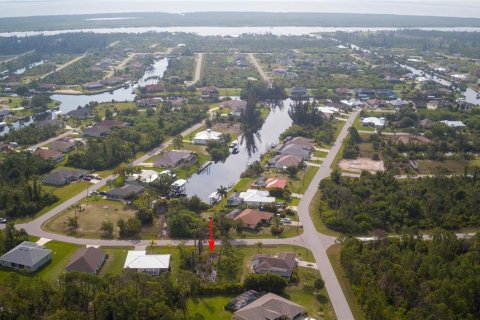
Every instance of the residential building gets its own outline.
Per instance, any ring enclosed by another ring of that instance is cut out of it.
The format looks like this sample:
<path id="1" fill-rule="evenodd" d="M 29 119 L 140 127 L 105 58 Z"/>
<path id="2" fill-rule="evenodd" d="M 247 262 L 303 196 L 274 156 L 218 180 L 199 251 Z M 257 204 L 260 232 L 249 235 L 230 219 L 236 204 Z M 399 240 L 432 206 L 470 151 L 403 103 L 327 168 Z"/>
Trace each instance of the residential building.
<path id="1" fill-rule="evenodd" d="M 361 121 L 362 125 L 365 126 L 380 128 L 384 127 L 386 122 L 385 119 L 386 118 L 380 117 L 381 118 L 373 117 L 362 118 Z"/>
<path id="2" fill-rule="evenodd" d="M 147 185 L 152 182 L 153 182 L 159 178 L 159 173 L 155 171 L 151 170 L 141 170 L 141 172 L 139 173 L 135 173 L 126 177 L 125 182 L 125 183 L 129 184 L 138 185 L 143 185 L 143 186 Z"/>
<path id="3" fill-rule="evenodd" d="M 174 150 L 165 153 L 160 157 L 154 159 L 153 166 L 159 168 L 175 168 L 181 165 L 185 165 L 188 166 L 196 162 L 198 158 L 196 154 L 189 151 L 183 150 Z"/>
<path id="4" fill-rule="evenodd" d="M 4 267 L 11 268 L 18 270 L 23 270 L 27 272 L 34 272 L 44 265 L 52 259 L 52 251 L 42 246 L 32 242 L 25 241 L 20 244 L 6 253 L 0 257 L 0 265 Z"/>
<path id="5" fill-rule="evenodd" d="M 282 155 L 292 155 L 297 156 L 303 159 L 303 160 L 307 160 L 310 158 L 311 152 L 305 148 L 301 145 L 295 144 L 285 144 L 279 149 L 279 153 Z"/>
<path id="6" fill-rule="evenodd" d="M 59 169 L 52 172 L 43 178 L 43 183 L 49 185 L 62 186 L 68 184 L 74 181 L 78 181 L 83 179 L 87 171 L 82 170 L 68 169 Z"/>
<path id="7" fill-rule="evenodd" d="M 262 177 L 258 179 L 251 185 L 251 188 L 255 189 L 262 188 L 271 189 L 276 188 L 283 189 L 285 188 L 287 184 L 287 180 L 286 179 L 274 178 L 270 178 Z"/>
<path id="8" fill-rule="evenodd" d="M 252 259 L 252 271 L 258 274 L 271 273 L 289 279 L 291 276 L 295 267 L 297 266 L 296 257 L 296 253 L 287 252 L 283 252 L 275 257 L 263 254 L 259 254 L 255 255 Z"/>
<path id="9" fill-rule="evenodd" d="M 317 107 L 317 110 L 323 113 L 326 118 L 330 118 L 334 116 L 340 112 L 340 111 L 338 108 L 329 106 L 323 106 L 321 107 Z"/>
<path id="10" fill-rule="evenodd" d="M 451 128 L 463 128 L 467 126 L 461 121 L 456 121 L 444 120 L 440 122 L 446 125 Z"/>
<path id="11" fill-rule="evenodd" d="M 206 129 L 208 130 L 202 131 L 197 133 L 193 139 L 193 143 L 196 144 L 202 145 L 206 145 L 208 141 L 216 141 L 220 140 L 222 133 L 217 132 L 210 129 Z"/>
<path id="12" fill-rule="evenodd" d="M 60 162 L 64 159 L 64 155 L 60 152 L 55 150 L 45 149 L 37 148 L 33 153 L 33 155 L 38 156 L 44 159 L 45 160 L 52 161 L 56 163 Z"/>
<path id="13" fill-rule="evenodd" d="M 253 189 L 249 189 L 245 192 L 240 192 L 239 197 L 244 201 L 242 202 L 249 206 L 257 207 L 275 202 L 275 198 L 269 196 L 269 192 L 268 191 L 264 191 Z"/>
<path id="14" fill-rule="evenodd" d="M 102 266 L 106 259 L 106 254 L 101 249 L 93 247 L 89 247 L 87 248 L 79 249 L 72 258 L 69 263 L 65 268 L 66 271 L 75 271 L 94 274 L 97 274 Z"/>
<path id="15" fill-rule="evenodd" d="M 245 111 L 247 104 L 247 102 L 242 100 L 229 100 L 223 102 L 219 105 L 221 109 L 226 108 L 232 109 L 231 110 L 231 114 L 235 117 L 240 117 Z"/>
<path id="16" fill-rule="evenodd" d="M 227 200 L 227 206 L 238 206 L 242 204 L 243 203 L 243 199 L 239 197 L 240 193 L 238 192 L 234 192 Z"/>
<path id="17" fill-rule="evenodd" d="M 72 118 L 79 119 L 79 120 L 93 118 L 93 115 L 90 109 L 86 107 L 81 107 L 67 113 L 68 116 Z"/>
<path id="18" fill-rule="evenodd" d="M 75 143 L 68 140 L 56 140 L 48 145 L 48 147 L 49 149 L 58 151 L 63 153 L 67 153 L 71 151 L 75 148 Z"/>
<path id="19" fill-rule="evenodd" d="M 308 92 L 306 88 L 304 87 L 294 87 L 292 88 L 291 89 L 291 97 L 295 99 L 305 98 L 308 97 Z"/>
<path id="20" fill-rule="evenodd" d="M 287 168 L 291 166 L 297 166 L 301 163 L 303 162 L 303 158 L 299 156 L 286 154 L 280 154 L 269 160 L 269 166 L 272 167 L 285 170 Z"/>
<path id="21" fill-rule="evenodd" d="M 90 126 L 92 127 L 88 127 L 83 130 L 83 134 L 84 136 L 93 137 L 100 137 L 108 135 L 111 131 L 111 129 L 107 127 L 99 126 Z"/>
<path id="22" fill-rule="evenodd" d="M 292 137 L 294 138 L 286 139 L 285 145 L 290 145 L 292 144 L 301 146 L 304 149 L 309 151 L 313 151 L 314 149 L 313 139 L 310 139 L 302 137 Z"/>
<path id="23" fill-rule="evenodd" d="M 252 209 L 245 209 L 233 219 L 236 221 L 241 220 L 244 228 L 254 229 L 261 225 L 268 224 L 273 217 L 274 213 Z"/>
<path id="24" fill-rule="evenodd" d="M 128 251 L 126 259 L 124 266 L 124 269 L 132 269 L 137 271 L 138 273 L 143 272 L 152 275 L 158 275 L 162 272 L 170 270 L 170 254 L 160 255 L 147 254 L 146 251 Z"/>
<path id="25" fill-rule="evenodd" d="M 133 197 L 137 197 L 142 193 L 144 192 L 144 187 L 131 184 L 127 184 L 121 187 L 112 189 L 106 192 L 106 196 L 111 199 L 118 200 L 125 200 Z"/>
<path id="26" fill-rule="evenodd" d="M 236 311 L 233 316 L 233 320 L 281 320 L 299 320 L 304 319 L 305 309 L 301 306 L 275 294 L 271 293 L 268 293 L 263 296 L 250 303 L 244 307 Z"/>
<path id="27" fill-rule="evenodd" d="M 103 88 L 103 84 L 99 82 L 87 82 L 82 85 L 82 88 L 88 90 L 92 90 L 99 89 Z"/>
<path id="28" fill-rule="evenodd" d="M 214 99 L 218 99 L 219 95 L 219 92 L 217 88 L 213 86 L 209 86 L 207 87 L 201 88 L 201 97 L 203 98 Z"/>
<path id="29" fill-rule="evenodd" d="M 41 128 L 48 126 L 53 126 L 59 128 L 64 128 L 64 126 L 65 126 L 63 122 L 59 120 L 47 119 L 49 120 L 46 120 L 40 121 L 35 124 L 36 127 Z"/>
<path id="30" fill-rule="evenodd" d="M 147 98 L 143 99 L 137 100 L 137 104 L 141 107 L 158 107 L 159 103 L 160 105 L 160 100 L 156 98 Z"/>

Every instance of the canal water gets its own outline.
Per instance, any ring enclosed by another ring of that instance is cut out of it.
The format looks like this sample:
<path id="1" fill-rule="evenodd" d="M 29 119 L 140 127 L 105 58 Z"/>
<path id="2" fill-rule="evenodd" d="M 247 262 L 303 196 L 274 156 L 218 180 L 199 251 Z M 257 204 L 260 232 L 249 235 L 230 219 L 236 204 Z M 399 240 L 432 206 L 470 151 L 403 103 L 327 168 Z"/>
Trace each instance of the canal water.
<path id="1" fill-rule="evenodd" d="M 105 102 L 109 102 L 113 100 L 118 101 L 133 101 L 136 95 L 135 95 L 134 91 L 138 86 L 142 86 L 146 84 L 154 83 L 158 80 L 151 80 L 150 78 L 154 76 L 162 78 L 168 66 L 168 58 L 164 58 L 154 62 L 151 68 L 145 72 L 141 79 L 135 84 L 126 88 L 122 87 L 113 91 L 112 93 L 107 92 L 98 94 L 89 95 L 85 94 L 79 95 L 55 94 L 51 96 L 52 99 L 60 101 L 59 110 L 65 113 L 76 109 L 80 106 L 84 106 L 90 102 L 95 101 L 100 103 Z M 9 124 L 0 131 L 0 136 L 1 136 L 9 132 L 10 127 L 17 129 L 27 126 L 38 120 L 45 120 L 45 114 L 39 114 Z"/>
<path id="2" fill-rule="evenodd" d="M 210 167 L 199 174 L 195 174 L 189 179 L 186 187 L 187 195 L 190 196 L 196 195 L 204 201 L 209 202 L 209 196 L 221 186 L 228 186 L 232 185 L 238 181 L 242 172 L 246 169 L 249 163 L 260 159 L 260 156 L 273 146 L 279 143 L 279 135 L 291 126 L 292 120 L 288 114 L 288 110 L 293 101 L 288 99 L 281 102 L 281 106 L 272 109 L 265 122 L 254 139 L 255 147 L 253 152 L 249 155 L 247 148 L 252 150 L 252 146 L 247 146 L 246 141 L 242 141 L 240 136 L 238 140 L 240 145 L 238 154 L 231 154 L 224 163 L 220 162 L 211 165 Z"/>

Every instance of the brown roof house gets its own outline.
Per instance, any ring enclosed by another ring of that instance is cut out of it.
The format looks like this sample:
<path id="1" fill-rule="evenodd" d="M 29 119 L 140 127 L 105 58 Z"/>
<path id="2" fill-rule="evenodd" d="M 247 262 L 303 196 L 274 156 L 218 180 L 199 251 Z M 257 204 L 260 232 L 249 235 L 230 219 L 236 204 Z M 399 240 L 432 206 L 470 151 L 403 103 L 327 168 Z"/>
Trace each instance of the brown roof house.
<path id="1" fill-rule="evenodd" d="M 268 293 L 247 305 L 234 313 L 233 318 L 235 320 L 288 320 L 296 320 L 305 319 L 303 317 L 306 313 L 303 307 L 284 298 L 272 293 Z"/>
<path id="2" fill-rule="evenodd" d="M 207 87 L 201 88 L 201 97 L 204 98 L 217 99 L 219 96 L 219 92 L 217 88 L 213 86 L 209 86 Z"/>
<path id="3" fill-rule="evenodd" d="M 87 247 L 89 248 L 79 249 L 74 255 L 65 269 L 67 271 L 75 271 L 89 273 L 93 274 L 97 274 L 104 262 L 106 258 L 105 253 L 101 249 L 92 247 Z"/>
<path id="4" fill-rule="evenodd" d="M 44 159 L 45 160 L 52 161 L 56 163 L 61 161 L 64 159 L 64 155 L 60 152 L 55 150 L 47 149 L 41 149 L 39 148 L 33 152 L 33 155 L 38 156 Z"/>
<path id="5" fill-rule="evenodd" d="M 296 254 L 289 252 L 282 252 L 276 257 L 271 256 L 263 254 L 259 254 L 255 255 L 252 259 L 252 271 L 257 274 L 261 274 L 270 273 L 289 279 L 293 271 L 297 264 L 296 261 Z"/>
<path id="6" fill-rule="evenodd" d="M 160 157 L 154 159 L 153 166 L 159 168 L 173 168 L 177 167 L 181 165 L 186 165 L 188 166 L 192 164 L 197 160 L 198 156 L 194 153 L 184 150 L 174 150 L 165 153 Z"/>
<path id="7" fill-rule="evenodd" d="M 284 155 L 280 154 L 269 160 L 269 166 L 272 167 L 280 169 L 285 169 L 290 166 L 297 166 L 303 161 L 302 157 L 296 155 L 292 155 L 288 154 Z"/>
<path id="8" fill-rule="evenodd" d="M 48 148 L 52 150 L 55 150 L 60 152 L 65 153 L 72 151 L 75 147 L 75 143 L 70 141 L 62 140 L 56 140 L 48 145 Z"/>
<path id="9" fill-rule="evenodd" d="M 234 218 L 235 221 L 240 220 L 242 221 L 245 228 L 254 229 L 259 225 L 268 223 L 273 217 L 274 214 L 270 212 L 256 210 L 254 209 L 244 209 L 239 215 Z"/>

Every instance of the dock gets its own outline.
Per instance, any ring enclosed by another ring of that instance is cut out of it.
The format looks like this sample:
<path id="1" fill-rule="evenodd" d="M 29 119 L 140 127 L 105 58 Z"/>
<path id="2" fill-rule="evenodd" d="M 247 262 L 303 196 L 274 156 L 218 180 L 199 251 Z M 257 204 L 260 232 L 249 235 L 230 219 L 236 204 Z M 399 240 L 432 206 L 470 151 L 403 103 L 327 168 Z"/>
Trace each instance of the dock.
<path id="1" fill-rule="evenodd" d="M 212 161 L 208 161 L 200 167 L 197 172 L 199 175 L 202 172 L 212 164 L 215 162 Z"/>

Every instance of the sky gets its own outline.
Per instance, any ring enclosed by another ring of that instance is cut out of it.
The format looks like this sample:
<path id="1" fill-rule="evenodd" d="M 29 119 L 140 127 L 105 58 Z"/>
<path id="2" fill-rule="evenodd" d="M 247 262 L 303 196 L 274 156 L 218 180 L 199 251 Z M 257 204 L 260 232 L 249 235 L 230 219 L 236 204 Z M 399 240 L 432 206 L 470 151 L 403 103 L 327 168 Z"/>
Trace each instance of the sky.
<path id="1" fill-rule="evenodd" d="M 31 16 L 36 15 L 71 14 L 108 13 L 148 12 L 171 12 L 176 13 L 206 11 L 254 11 L 277 12 L 324 12 L 357 13 L 445 16 L 464 17 L 473 17 L 480 18 L 480 0 L 349 0 L 302 0 L 298 1 L 284 0 L 265 0 L 261 1 L 253 0 L 211 0 L 207 1 L 201 0 L 178 1 L 166 0 L 0 0 L 0 17 Z"/>

